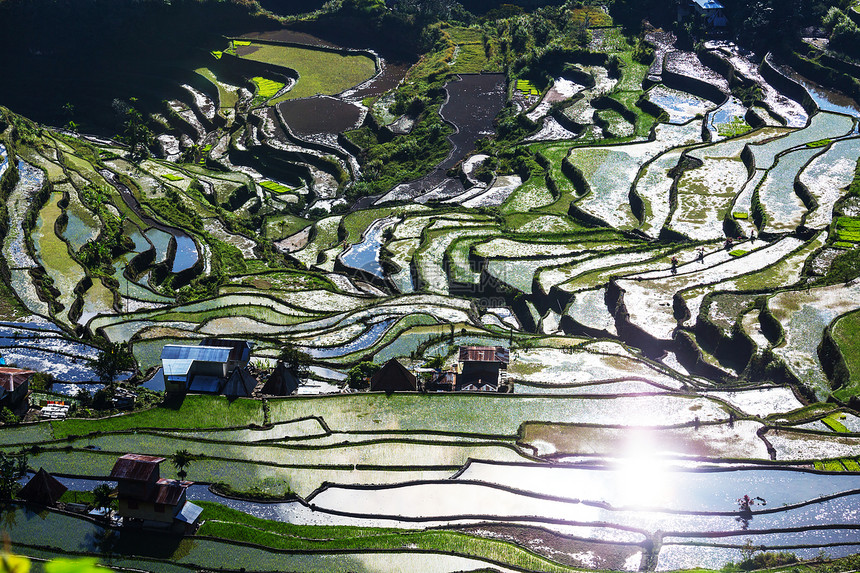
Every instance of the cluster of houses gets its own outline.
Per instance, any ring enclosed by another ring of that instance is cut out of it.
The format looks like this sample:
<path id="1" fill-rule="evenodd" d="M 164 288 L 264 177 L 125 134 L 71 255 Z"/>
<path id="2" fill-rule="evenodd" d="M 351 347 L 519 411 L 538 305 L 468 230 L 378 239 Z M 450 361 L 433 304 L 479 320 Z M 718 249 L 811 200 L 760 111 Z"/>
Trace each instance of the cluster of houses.
<path id="1" fill-rule="evenodd" d="M 253 344 L 246 341 L 228 339 L 206 338 L 197 345 L 164 345 L 161 354 L 165 391 L 172 393 L 194 393 L 224 395 L 231 398 L 252 396 L 256 392 L 278 396 L 286 396 L 295 392 L 299 386 L 299 380 L 283 363 L 279 363 L 260 388 L 260 382 L 247 370 Z"/>
<path id="2" fill-rule="evenodd" d="M 160 465 L 167 458 L 134 453 L 129 453 L 117 458 L 108 478 L 118 483 L 114 495 L 117 502 L 116 517 L 123 527 L 155 530 L 181 535 L 196 530 L 203 509 L 187 500 L 187 490 L 194 482 L 160 477 Z M 215 393 L 231 396 L 250 396 L 259 383 L 247 370 L 251 345 L 243 341 L 208 339 L 197 345 L 166 345 L 162 352 L 163 373 L 167 391 L 174 392 Z M 413 391 L 473 391 L 490 392 L 507 391 L 507 369 L 510 353 L 503 347 L 465 346 L 460 348 L 456 362 L 449 371 L 420 369 L 417 376 L 395 359 L 389 361 L 369 379 L 370 391 L 388 392 Z M 46 506 L 59 506 L 67 510 L 84 511 L 86 507 L 59 503 L 66 489 L 61 482 L 41 468 L 21 489 L 17 496 L 31 503 Z M 16 390 L 26 398 L 26 382 L 34 372 L 0 367 L 0 384 L 7 399 L 12 398 Z M 263 392 L 284 395 L 294 392 L 298 387 L 298 380 L 280 363 L 274 372 L 263 385 Z M 96 509 L 90 514 L 110 518 L 113 512 Z"/>
<path id="3" fill-rule="evenodd" d="M 253 344 L 242 340 L 207 338 L 195 345 L 168 344 L 162 348 L 161 359 L 165 391 L 172 393 L 193 393 L 223 395 L 229 398 L 249 397 L 259 395 L 288 396 L 298 392 L 300 380 L 284 363 L 278 362 L 273 372 L 261 380 L 248 369 Z M 507 376 L 509 353 L 505 347 L 465 346 L 459 348 L 457 362 L 448 370 L 417 369 L 412 372 L 395 359 L 390 360 L 368 380 L 370 391 L 389 392 L 415 391 L 436 392 L 464 391 L 481 392 L 510 392 Z M 7 407 L 14 412 L 26 412 L 28 406 L 29 382 L 35 371 L 0 365 L 0 408 Z M 136 395 L 126 388 L 117 388 L 110 407 L 118 409 L 133 407 Z M 69 403 L 56 401 L 52 403 L 43 403 L 42 417 L 61 418 L 67 415 Z"/>
<path id="4" fill-rule="evenodd" d="M 230 398 L 246 397 L 258 394 L 285 396 L 296 393 L 301 381 L 280 361 L 266 381 L 258 381 L 247 369 L 252 344 L 245 341 L 208 338 L 195 345 L 164 345 L 161 355 L 165 390 L 172 393 L 196 393 L 224 395 Z M 413 373 L 395 359 L 391 359 L 367 381 L 370 391 L 389 392 L 416 391 L 440 392 L 451 391 L 498 392 L 510 391 L 507 376 L 509 349 L 499 346 L 464 346 L 459 348 L 457 361 L 451 370 L 420 369 Z"/>
<path id="5" fill-rule="evenodd" d="M 370 390 L 385 392 L 409 391 L 444 392 L 460 391 L 467 392 L 508 392 L 510 388 L 507 377 L 507 368 L 509 361 L 509 350 L 499 346 L 464 346 L 459 348 L 457 361 L 451 370 L 420 369 L 417 377 L 394 358 L 390 360 L 370 379 Z"/>

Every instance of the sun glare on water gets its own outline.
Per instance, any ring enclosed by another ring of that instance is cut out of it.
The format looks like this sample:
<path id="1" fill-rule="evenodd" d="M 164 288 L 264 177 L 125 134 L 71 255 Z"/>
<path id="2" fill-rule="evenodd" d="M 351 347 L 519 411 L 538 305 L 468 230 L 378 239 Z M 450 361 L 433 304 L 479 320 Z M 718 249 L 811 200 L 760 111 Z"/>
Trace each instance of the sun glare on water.
<path id="1" fill-rule="evenodd" d="M 624 448 L 615 468 L 617 472 L 617 490 L 611 503 L 616 506 L 665 507 L 667 502 L 674 493 L 675 480 L 668 460 L 663 457 L 660 445 L 653 431 L 645 429 L 631 429 L 628 434 Z"/>

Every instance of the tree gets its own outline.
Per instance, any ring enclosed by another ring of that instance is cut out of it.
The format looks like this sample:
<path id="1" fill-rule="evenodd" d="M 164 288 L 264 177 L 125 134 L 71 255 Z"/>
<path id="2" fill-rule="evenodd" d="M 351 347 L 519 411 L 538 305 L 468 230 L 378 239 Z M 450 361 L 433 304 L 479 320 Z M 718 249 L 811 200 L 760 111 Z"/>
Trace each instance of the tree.
<path id="1" fill-rule="evenodd" d="M 170 456 L 170 460 L 173 466 L 178 469 L 177 475 L 180 480 L 184 480 L 187 474 L 184 470 L 195 458 L 187 449 L 182 449 Z"/>
<path id="2" fill-rule="evenodd" d="M 102 383 L 109 385 L 113 385 L 116 378 L 121 372 L 131 370 L 135 365 L 134 358 L 128 350 L 126 346 L 118 343 L 110 343 L 99 355 L 98 357 L 89 361 L 89 365 Z"/>
<path id="3" fill-rule="evenodd" d="M 91 406 L 97 410 L 105 410 L 110 409 L 112 402 L 112 398 L 113 396 L 109 389 L 99 389 L 94 393 Z"/>
<path id="4" fill-rule="evenodd" d="M 352 368 L 348 373 L 347 379 L 347 383 L 350 388 L 357 389 L 367 388 L 369 385 L 369 380 L 376 372 L 380 370 L 381 366 L 371 362 L 366 361 L 360 363 Z"/>
<path id="5" fill-rule="evenodd" d="M 282 349 L 278 359 L 283 362 L 287 369 L 300 381 L 307 378 L 309 368 L 312 362 L 312 357 L 307 353 L 300 350 L 288 342 Z"/>
<path id="6" fill-rule="evenodd" d="M 29 378 L 29 386 L 31 390 L 37 390 L 42 391 L 51 389 L 54 382 L 54 377 L 49 373 L 37 372 Z"/>
<path id="7" fill-rule="evenodd" d="M 149 152 L 149 147 L 153 144 L 154 138 L 153 132 L 148 126 L 142 113 L 134 107 L 138 98 L 131 98 L 128 103 L 118 99 L 113 100 L 113 107 L 116 112 L 122 119 L 123 134 L 120 138 L 130 147 L 133 157 L 140 158 L 146 157 Z"/>
<path id="8" fill-rule="evenodd" d="M 94 500 L 95 509 L 103 509 L 108 510 L 110 509 L 114 499 L 114 493 L 112 488 L 107 484 L 102 483 L 95 487 L 92 492 Z M 104 518 L 107 519 L 109 515 L 109 511 L 105 511 Z"/>
<path id="9" fill-rule="evenodd" d="M 7 426 L 13 425 L 17 425 L 20 421 L 19 417 L 8 407 L 3 407 L 0 411 L 0 423 Z"/>
<path id="10" fill-rule="evenodd" d="M 6 501 L 11 499 L 17 492 L 20 487 L 18 480 L 26 474 L 27 470 L 27 455 L 21 454 L 16 456 L 0 453 L 0 500 Z"/>

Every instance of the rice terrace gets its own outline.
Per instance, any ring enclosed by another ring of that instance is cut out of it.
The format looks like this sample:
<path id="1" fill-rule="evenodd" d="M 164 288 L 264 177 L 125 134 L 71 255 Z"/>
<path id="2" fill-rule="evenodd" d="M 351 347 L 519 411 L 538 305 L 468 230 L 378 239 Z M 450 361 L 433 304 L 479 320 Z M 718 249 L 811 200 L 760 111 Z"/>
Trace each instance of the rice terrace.
<path id="1" fill-rule="evenodd" d="M 824 0 L 792 3 L 688 0 L 520 0 L 509 4 L 477 0 L 74 0 L 0 0 L 0 452 L 2 571 L 333 572 L 779 571 L 833 573 L 860 569 L 860 18 L 856 6 Z"/>

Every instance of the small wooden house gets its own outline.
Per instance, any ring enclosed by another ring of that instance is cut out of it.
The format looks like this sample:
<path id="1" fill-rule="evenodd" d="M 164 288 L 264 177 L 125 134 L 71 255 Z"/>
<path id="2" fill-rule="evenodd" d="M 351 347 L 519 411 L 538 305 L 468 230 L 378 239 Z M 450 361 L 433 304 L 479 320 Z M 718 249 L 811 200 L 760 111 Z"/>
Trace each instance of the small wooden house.
<path id="1" fill-rule="evenodd" d="M 690 6 L 694 12 L 700 15 L 711 28 L 725 28 L 728 24 L 728 20 L 724 13 L 724 7 L 718 0 L 690 0 Z"/>
<path id="2" fill-rule="evenodd" d="M 181 533 L 193 527 L 203 509 L 187 501 L 186 490 L 193 482 L 161 478 L 159 466 L 166 458 L 137 454 L 125 454 L 118 459 L 111 472 L 110 478 L 118 483 L 117 497 L 119 506 L 119 514 L 123 520 L 123 526 L 135 526 Z"/>
<path id="3" fill-rule="evenodd" d="M 458 372 L 456 380 L 457 390 L 477 389 L 485 392 L 489 386 L 495 391 L 504 380 L 509 362 L 509 352 L 507 348 L 499 346 L 492 347 L 476 346 L 464 346 L 459 348 L 458 365 Z"/>
<path id="4" fill-rule="evenodd" d="M 27 396 L 29 392 L 29 380 L 36 372 L 34 371 L 4 366 L 0 368 L 0 406 L 9 407 L 13 409 L 19 405 Z"/>
<path id="5" fill-rule="evenodd" d="M 370 382 L 370 390 L 382 392 L 417 391 L 417 382 L 415 376 L 398 361 L 392 358 L 382 366 L 383 367 L 372 376 Z"/>

